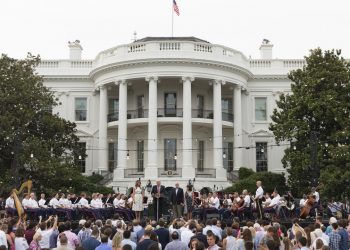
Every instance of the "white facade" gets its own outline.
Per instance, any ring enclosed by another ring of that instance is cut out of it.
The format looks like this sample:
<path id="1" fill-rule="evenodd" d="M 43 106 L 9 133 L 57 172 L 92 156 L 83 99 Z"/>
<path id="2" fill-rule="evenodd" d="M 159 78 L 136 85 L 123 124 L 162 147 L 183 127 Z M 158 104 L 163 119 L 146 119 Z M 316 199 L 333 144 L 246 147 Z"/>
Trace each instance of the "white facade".
<path id="1" fill-rule="evenodd" d="M 215 45 L 192 37 L 184 38 L 146 38 L 130 44 L 122 45 L 100 52 L 94 60 L 81 60 L 82 48 L 78 41 L 69 44 L 70 52 L 70 60 L 43 60 L 38 68 L 38 73 L 44 76 L 44 84 L 54 91 L 62 104 L 53 112 L 58 112 L 62 117 L 77 123 L 78 134 L 82 142 L 86 143 L 87 157 L 80 162 L 85 165 L 85 174 L 100 173 L 112 177 L 109 184 L 115 188 L 130 187 L 140 177 L 144 184 L 150 179 L 152 183 L 159 178 L 166 185 L 172 185 L 177 181 L 184 185 L 195 178 L 195 187 L 207 186 L 219 188 L 229 186 L 228 177 L 242 166 L 258 170 L 266 170 L 276 172 L 284 171 L 281 160 L 285 146 L 276 146 L 272 133 L 268 129 L 272 112 L 279 94 L 290 92 L 290 82 L 287 78 L 288 71 L 301 67 L 305 64 L 304 60 L 290 60 L 272 59 L 272 44 L 261 44 L 262 59 L 249 59 L 239 51 L 219 45 Z"/>

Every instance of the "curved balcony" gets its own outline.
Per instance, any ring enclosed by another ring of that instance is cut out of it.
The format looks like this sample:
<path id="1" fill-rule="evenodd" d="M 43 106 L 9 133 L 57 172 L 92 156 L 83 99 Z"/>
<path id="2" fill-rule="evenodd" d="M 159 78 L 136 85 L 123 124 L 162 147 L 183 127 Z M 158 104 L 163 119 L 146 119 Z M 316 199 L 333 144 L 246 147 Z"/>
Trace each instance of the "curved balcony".
<path id="1" fill-rule="evenodd" d="M 181 108 L 158 108 L 157 115 L 157 117 L 183 117 L 183 109 Z"/>

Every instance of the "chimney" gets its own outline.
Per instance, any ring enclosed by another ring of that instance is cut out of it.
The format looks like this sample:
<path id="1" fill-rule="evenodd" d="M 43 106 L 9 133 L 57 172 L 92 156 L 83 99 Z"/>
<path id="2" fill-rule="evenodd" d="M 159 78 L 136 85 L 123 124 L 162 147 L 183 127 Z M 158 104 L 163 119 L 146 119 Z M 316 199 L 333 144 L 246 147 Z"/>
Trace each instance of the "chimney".
<path id="1" fill-rule="evenodd" d="M 259 49 L 260 51 L 261 59 L 268 59 L 266 60 L 272 59 L 272 52 L 273 44 L 270 44 L 270 41 L 267 39 L 263 39 L 263 41 Z"/>
<path id="2" fill-rule="evenodd" d="M 81 45 L 79 40 L 75 40 L 74 42 L 68 42 L 69 52 L 69 59 L 72 60 L 81 60 L 82 58 L 82 51 L 83 49 Z"/>

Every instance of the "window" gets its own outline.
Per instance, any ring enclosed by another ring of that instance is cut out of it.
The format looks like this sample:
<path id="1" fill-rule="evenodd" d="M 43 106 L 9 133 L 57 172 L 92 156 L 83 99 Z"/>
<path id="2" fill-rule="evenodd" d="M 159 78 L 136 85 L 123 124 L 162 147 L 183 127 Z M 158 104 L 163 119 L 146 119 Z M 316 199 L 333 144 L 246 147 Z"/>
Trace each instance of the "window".
<path id="1" fill-rule="evenodd" d="M 86 121 L 87 119 L 87 98 L 75 98 L 75 121 Z"/>
<path id="2" fill-rule="evenodd" d="M 223 165 L 225 169 L 229 172 L 233 171 L 233 143 L 231 142 L 224 142 L 223 145 Z"/>
<path id="3" fill-rule="evenodd" d="M 145 118 L 144 109 L 144 95 L 139 95 L 141 96 L 137 96 L 137 117 L 140 118 Z"/>
<path id="4" fill-rule="evenodd" d="M 176 170 L 176 161 L 177 159 L 176 146 L 177 148 L 176 141 L 177 143 L 176 139 L 164 139 L 164 169 L 165 171 L 170 170 Z"/>
<path id="5" fill-rule="evenodd" d="M 119 100 L 117 99 L 109 99 L 108 108 L 108 122 L 117 121 L 118 121 L 119 115 Z"/>
<path id="6" fill-rule="evenodd" d="M 267 98 L 265 97 L 256 97 L 255 100 L 255 120 L 258 121 L 267 121 Z"/>
<path id="7" fill-rule="evenodd" d="M 226 121 L 230 121 L 233 122 L 233 105 L 232 98 L 222 98 L 221 102 L 222 108 L 222 120 Z"/>
<path id="8" fill-rule="evenodd" d="M 79 146 L 81 150 L 81 155 L 78 156 L 78 161 L 76 163 L 78 166 L 81 172 L 81 173 L 85 173 L 86 169 L 86 158 L 85 160 L 86 156 L 85 157 L 86 153 L 86 142 L 79 142 Z"/>
<path id="9" fill-rule="evenodd" d="M 204 169 L 204 141 L 198 141 L 198 145 L 197 160 L 197 170 L 199 171 L 203 171 Z"/>
<path id="10" fill-rule="evenodd" d="M 109 162 L 109 172 L 113 172 L 116 167 L 117 169 L 118 159 L 118 143 L 109 143 L 109 148 L 108 146 L 109 154 L 108 152 Z"/>
<path id="11" fill-rule="evenodd" d="M 265 142 L 257 142 L 256 145 L 256 172 L 268 171 L 267 151 L 267 143 Z"/>
<path id="12" fill-rule="evenodd" d="M 197 117 L 199 118 L 203 118 L 204 116 L 204 96 L 200 95 L 197 95 Z"/>
<path id="13" fill-rule="evenodd" d="M 165 93 L 165 97 L 164 95 L 165 100 L 164 105 L 165 103 L 165 116 L 171 117 L 175 117 L 176 115 L 176 109 L 177 105 L 176 100 L 176 93 Z"/>
<path id="14" fill-rule="evenodd" d="M 137 143 L 137 164 L 138 172 L 143 172 L 144 170 L 144 142 L 143 140 L 139 140 Z"/>

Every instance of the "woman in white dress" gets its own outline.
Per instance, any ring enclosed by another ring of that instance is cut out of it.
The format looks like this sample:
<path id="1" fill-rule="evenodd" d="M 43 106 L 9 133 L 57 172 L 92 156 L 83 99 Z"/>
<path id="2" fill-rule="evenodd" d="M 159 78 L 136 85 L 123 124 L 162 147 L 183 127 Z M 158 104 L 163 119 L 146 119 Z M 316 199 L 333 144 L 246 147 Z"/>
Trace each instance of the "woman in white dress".
<path id="1" fill-rule="evenodd" d="M 141 213 L 142 213 L 144 209 L 143 207 L 143 203 L 144 191 L 141 186 L 141 181 L 139 180 L 137 180 L 133 189 L 132 197 L 133 201 L 132 209 L 135 213 L 136 217 L 136 220 L 140 221 L 141 219 Z"/>

